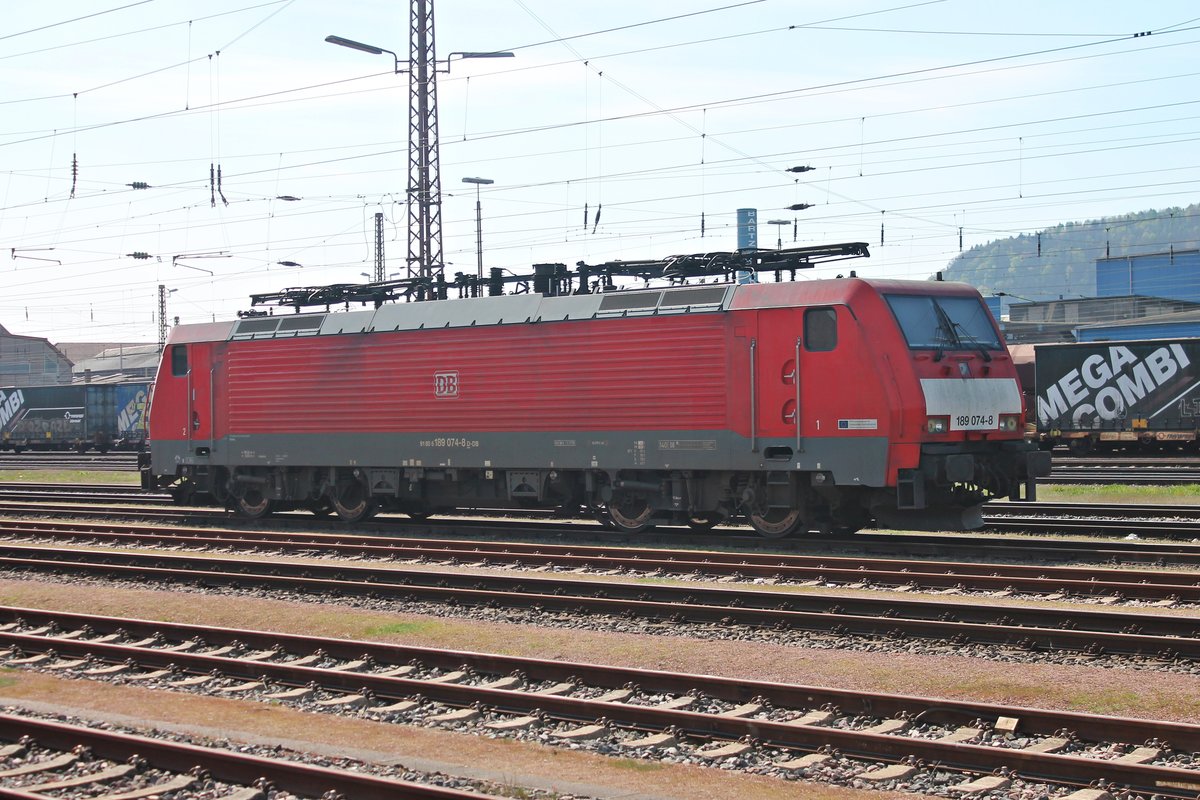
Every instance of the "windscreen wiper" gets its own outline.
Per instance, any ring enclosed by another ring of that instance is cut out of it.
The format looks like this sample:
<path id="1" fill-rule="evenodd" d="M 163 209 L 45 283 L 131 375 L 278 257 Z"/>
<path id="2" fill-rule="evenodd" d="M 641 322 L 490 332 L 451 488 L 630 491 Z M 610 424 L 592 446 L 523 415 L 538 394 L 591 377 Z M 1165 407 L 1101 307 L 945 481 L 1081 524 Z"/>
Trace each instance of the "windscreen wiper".
<path id="1" fill-rule="evenodd" d="M 949 340 L 956 344 L 967 343 L 978 351 L 985 362 L 990 362 L 992 358 L 985 345 L 972 335 L 964 325 L 953 320 L 935 299 L 933 303 L 939 318 L 939 330 L 949 330 Z"/>
<path id="2" fill-rule="evenodd" d="M 960 338 L 975 347 L 980 353 L 985 362 L 991 362 L 992 356 L 984 344 L 972 335 L 961 323 L 952 322 L 957 331 L 961 332 Z"/>
<path id="3" fill-rule="evenodd" d="M 958 341 L 953 322 L 940 305 L 931 298 L 931 302 L 938 320 L 939 343 L 935 350 L 934 362 L 940 361 L 944 356 L 944 349 L 941 345 L 943 340 L 946 345 L 953 347 Z"/>

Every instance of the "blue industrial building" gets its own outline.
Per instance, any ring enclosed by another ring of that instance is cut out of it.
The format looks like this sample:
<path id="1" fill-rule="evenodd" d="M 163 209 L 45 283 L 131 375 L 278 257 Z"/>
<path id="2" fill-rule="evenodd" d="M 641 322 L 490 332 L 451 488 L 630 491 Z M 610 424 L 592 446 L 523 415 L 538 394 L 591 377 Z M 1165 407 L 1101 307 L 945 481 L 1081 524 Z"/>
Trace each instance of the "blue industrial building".
<path id="1" fill-rule="evenodd" d="M 1080 326 L 1075 329 L 1076 340 L 1080 342 L 1115 341 L 1126 341 L 1165 338 L 1185 338 L 1200 337 L 1200 312 L 1190 312 L 1169 317 L 1145 318 L 1125 323 L 1106 323 L 1089 326 Z"/>
<path id="2" fill-rule="evenodd" d="M 1200 337 L 1200 250 L 1169 251 L 1160 253 L 1097 259 L 1096 264 L 1097 297 L 1009 304 L 1002 325 L 1009 342 L 1095 341 L 1122 341 L 1157 338 Z M 1003 298 L 988 298 L 989 308 L 996 314 L 995 304 Z"/>
<path id="3" fill-rule="evenodd" d="M 1112 297 L 1135 296 L 1166 298 L 1200 303 L 1200 249 L 1100 259 L 1096 260 L 1096 284 L 1098 297 Z"/>

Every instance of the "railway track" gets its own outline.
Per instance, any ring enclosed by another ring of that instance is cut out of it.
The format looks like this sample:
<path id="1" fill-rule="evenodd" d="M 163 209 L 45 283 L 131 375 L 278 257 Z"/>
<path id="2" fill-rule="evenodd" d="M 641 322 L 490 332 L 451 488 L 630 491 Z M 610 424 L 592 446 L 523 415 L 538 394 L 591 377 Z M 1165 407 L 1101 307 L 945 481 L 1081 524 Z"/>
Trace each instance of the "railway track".
<path id="1" fill-rule="evenodd" d="M 366 800 L 393 800 L 400 797 L 433 800 L 480 800 L 492 795 L 338 769 L 211 746 L 204 746 L 18 714 L 0 713 L 0 800 L 50 800 L 55 797 L 90 797 L 96 800 L 135 800 L 142 798 L 222 797 L 231 800 L 267 800 L 266 786 L 304 797 L 336 796 Z"/>
<path id="2" fill-rule="evenodd" d="M 10 452 L 0 453 L 0 470 L 72 470 L 95 471 L 137 471 L 137 454 L 133 452 L 100 454 L 96 453 L 52 452 L 28 452 L 17 454 Z"/>
<path id="3" fill-rule="evenodd" d="M 990 503 L 985 508 L 984 519 L 989 525 L 1002 526 L 1011 518 L 1019 518 L 1040 529 L 1045 529 L 1060 518 L 1087 519 L 1099 525 L 1112 525 L 1116 519 L 1167 520 L 1177 524 L 1190 520 L 1195 521 L 1196 535 L 1200 535 L 1200 505 L 1127 505 L 1042 502 Z M 28 483 L 0 483 L 0 502 L 115 504 L 177 508 L 169 495 L 160 493 L 145 493 L 135 486 L 94 484 L 66 486 L 62 484 Z M 313 522 L 311 514 L 300 515 Z"/>
<path id="4" fill-rule="evenodd" d="M 743 553 L 448 539 L 399 539 L 393 536 L 381 536 L 191 528 L 152 528 L 140 525 L 85 522 L 0 520 L 0 536 L 15 541 L 86 543 L 107 547 L 188 549 L 251 552 L 269 551 L 284 555 L 379 559 L 389 562 L 435 564 L 441 566 L 486 566 L 649 577 L 703 578 L 838 588 L 847 586 L 920 592 L 963 592 L 1019 594 L 1056 599 L 1074 598 L 1200 604 L 1200 573 L 1133 569 L 965 563 L 942 560 L 883 559 L 851 556 Z M 1192 555 L 1200 565 L 1199 547 Z"/>
<path id="5" fill-rule="evenodd" d="M 1163 520 L 1175 523 L 1195 521 L 1196 535 L 1200 537 L 1200 504 L 1117 504 L 1039 501 L 1035 502 L 998 502 L 984 505 L 984 520 L 990 525 L 1002 525 L 1011 518 L 1019 518 L 1042 527 L 1053 524 L 1062 518 L 1085 519 L 1101 525 L 1128 519 L 1147 521 Z M 0 502 L 15 501 L 58 503 L 113 503 L 158 506 L 166 508 L 174 507 L 171 496 L 161 493 L 145 493 L 138 486 L 95 484 L 69 485 L 50 483 L 19 482 L 15 483 L 0 483 Z M 309 514 L 301 514 L 305 518 L 312 519 Z M 1049 518 L 1043 523 L 1039 518 Z"/>
<path id="6" fill-rule="evenodd" d="M 999 504 L 987 515 L 991 530 L 1079 536 L 1072 540 L 1046 539 L 1023 535 L 883 533 L 861 532 L 847 536 L 804 536 L 781 540 L 764 540 L 745 529 L 723 528 L 705 534 L 682 528 L 662 527 L 633 536 L 608 530 L 590 523 L 537 520 L 443 518 L 417 522 L 401 517 L 384 517 L 350 528 L 339 521 L 315 518 L 308 513 L 279 514 L 266 521 L 246 522 L 227 512 L 160 506 L 148 498 L 146 507 L 105 507 L 73 495 L 71 503 L 8 499 L 0 487 L 0 515 L 47 516 L 90 519 L 95 530 L 145 530 L 120 523 L 152 521 L 184 526 L 252 531 L 268 538 L 285 534 L 308 537 L 314 530 L 351 542 L 358 536 L 376 536 L 388 541 L 410 540 L 420 542 L 456 539 L 592 544 L 620 546 L 685 548 L 744 553 L 767 550 L 772 553 L 847 554 L 947 560 L 954 559 L 998 563 L 1018 561 L 1052 564 L 1142 564 L 1156 567 L 1200 564 L 1200 547 L 1192 542 L 1200 535 L 1200 525 L 1177 520 L 1124 522 L 1080 518 L 1091 511 L 1114 517 L 1123 507 L 1047 504 L 1048 512 L 1067 516 L 1048 519 L 1011 514 L 1035 507 Z M 1147 506 L 1141 516 L 1195 514 L 1196 506 Z M 1140 539 L 1185 539 L 1179 543 Z M 1113 540 L 1134 534 L 1134 541 Z"/>
<path id="7" fill-rule="evenodd" d="M 65 575 L 241 590 L 282 591 L 333 598 L 351 597 L 406 604 L 425 603 L 444 608 L 460 606 L 525 610 L 534 614 L 601 615 L 616 618 L 652 620 L 657 623 L 713 626 L 720 630 L 747 628 L 898 640 L 905 639 L 998 646 L 1018 651 L 1128 655 L 1160 664 L 1200 659 L 1200 618 L 1102 610 L 905 599 L 614 581 L 596 581 L 550 577 L 333 565 L 301 561 L 273 561 L 253 556 L 248 559 L 44 548 L 0 543 L 0 568 L 18 573 Z"/>
<path id="8" fill-rule="evenodd" d="M 1110 484 L 1135 486 L 1194 484 L 1200 482 L 1200 468 L 1146 467 L 1137 467 L 1133 468 L 1114 466 L 1096 467 L 1069 467 L 1054 465 L 1048 477 L 1038 479 L 1038 484 L 1053 485 L 1073 485 Z"/>
<path id="9" fill-rule="evenodd" d="M 158 688 L 294 704 L 308 711 L 349 712 L 383 721 L 448 727 L 465 733 L 518 738 L 571 746 L 600 741 L 619 756 L 657 756 L 667 747 L 685 750 L 696 759 L 794 777 L 840 774 L 865 785 L 888 786 L 928 771 L 963 773 L 942 782 L 963 792 L 1004 789 L 1019 779 L 1086 787 L 1096 781 L 1166 797 L 1192 797 L 1200 788 L 1200 766 L 1191 754 L 1200 751 L 1200 726 L 1177 723 L 606 666 L 224 628 L 0 607 L 0 644 L 9 648 L 5 665 L 98 680 L 114 680 Z M 347 797 L 377 796 L 345 791 Z"/>

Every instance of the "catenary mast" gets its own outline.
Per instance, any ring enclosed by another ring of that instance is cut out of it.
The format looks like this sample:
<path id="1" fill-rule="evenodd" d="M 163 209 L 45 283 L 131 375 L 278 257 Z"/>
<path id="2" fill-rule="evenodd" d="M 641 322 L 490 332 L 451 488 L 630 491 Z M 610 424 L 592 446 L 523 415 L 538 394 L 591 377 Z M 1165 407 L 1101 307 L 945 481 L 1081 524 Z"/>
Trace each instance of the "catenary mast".
<path id="1" fill-rule="evenodd" d="M 417 278 L 424 288 L 418 291 L 418 299 L 432 299 L 438 297 L 434 284 L 444 277 L 442 240 L 441 200 L 437 113 L 436 66 L 433 0 L 412 0 L 410 8 L 409 135 L 409 179 L 407 192 L 409 220 L 407 270 L 409 278 Z"/>

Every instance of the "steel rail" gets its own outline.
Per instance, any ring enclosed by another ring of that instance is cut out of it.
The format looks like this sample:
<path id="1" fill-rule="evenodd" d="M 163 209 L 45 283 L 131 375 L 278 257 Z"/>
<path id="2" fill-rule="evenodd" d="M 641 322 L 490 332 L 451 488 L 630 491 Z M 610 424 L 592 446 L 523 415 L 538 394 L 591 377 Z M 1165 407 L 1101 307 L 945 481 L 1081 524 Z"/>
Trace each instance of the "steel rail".
<path id="1" fill-rule="evenodd" d="M 905 532 L 861 532 L 846 536 L 799 536 L 781 540 L 766 540 L 737 527 L 704 534 L 681 528 L 661 527 L 634 535 L 617 533 L 587 522 L 532 520 L 469 520 L 446 518 L 418 522 L 402 517 L 381 517 L 371 522 L 350 526 L 339 521 L 315 518 L 307 512 L 275 514 L 268 520 L 246 521 L 226 511 L 151 505 L 136 509 L 92 506 L 95 496 L 78 498 L 74 504 L 56 504 L 3 500 L 4 490 L 0 484 L 0 514 L 65 514 L 107 519 L 168 520 L 172 522 L 238 524 L 258 530 L 270 529 L 309 530 L 316 528 L 345 534 L 378 533 L 393 537 L 415 537 L 425 539 L 441 537 L 582 537 L 638 545 L 657 543 L 685 542 L 691 547 L 737 548 L 741 551 L 769 549 L 774 552 L 828 550 L 847 546 L 861 552 L 926 554 L 942 558 L 949 552 L 959 552 L 974 556 L 1012 559 L 1015 551 L 1029 551 L 1076 561 L 1083 558 L 1157 563 L 1165 558 L 1180 563 L 1200 563 L 1200 546 L 1184 542 L 1179 543 L 1108 541 L 1098 546 L 1096 536 L 1110 537 L 1135 533 L 1150 538 L 1200 538 L 1200 525 L 1168 520 L 1163 523 L 1145 522 L 1137 525 L 1081 521 L 1072 509 L 1068 520 L 1012 519 L 1022 506 L 987 506 L 1001 511 L 984 515 L 993 530 L 1062 532 L 1067 525 L 1083 535 L 1078 541 L 1045 540 L 1026 536 L 1002 537 L 973 534 L 920 534 Z M 1031 513 L 1037 513 L 1035 504 L 1030 504 Z"/>
<path id="2" fill-rule="evenodd" d="M 1200 602 L 1200 573 L 1132 570 L 1109 567 L 1060 567 L 868 558 L 864 557 L 748 554 L 672 550 L 439 539 L 410 540 L 362 535 L 353 537 L 338 534 L 167 528 L 150 530 L 136 525 L 26 521 L 0 521 L 0 535 L 18 535 L 50 540 L 89 541 L 99 540 L 128 547 L 163 546 L 266 548 L 288 553 L 310 553 L 315 549 L 325 556 L 365 556 L 383 559 L 445 559 L 459 563 L 529 567 L 546 566 L 632 571 L 654 571 L 670 574 L 769 578 L 782 581 L 880 585 L 916 589 L 960 588 L 981 591 L 1010 590 L 1022 592 L 1163 601 Z"/>
<path id="3" fill-rule="evenodd" d="M 216 780 L 246 786 L 263 781 L 300 796 L 318 797 L 329 791 L 357 800 L 395 800 L 399 798 L 461 800 L 482 800 L 489 795 L 278 759 L 274 759 L 218 748 L 205 747 L 155 738 L 95 729 L 0 712 L 0 736 L 13 741 L 29 735 L 41 746 L 65 751 L 84 744 L 95 756 L 124 762 L 137 755 L 156 768 L 182 773 L 199 766 Z M 0 797 L 47 799 L 45 795 L 0 787 Z"/>
<path id="4" fill-rule="evenodd" d="M 995 531 L 1079 533 L 1089 537 L 1138 535 L 1148 538 L 1194 539 L 1200 537 L 1200 505 L 1136 505 L 1024 502 L 986 504 L 983 517 L 987 529 Z M 147 506 L 161 510 L 138 512 L 166 519 L 205 520 L 228 520 L 239 519 L 226 510 L 196 508 L 184 510 L 175 505 L 168 495 L 143 493 L 136 487 L 107 487 L 95 484 L 65 490 L 62 484 L 0 484 L 0 512 L 60 513 L 121 514 L 119 509 L 95 509 L 91 506 L 102 503 Z M 704 534 L 669 526 L 637 536 L 641 539 L 668 536 L 686 537 L 689 541 L 730 543 L 739 540 L 782 549 L 806 541 L 852 541 L 860 545 L 869 541 L 895 541 L 899 533 L 858 533 L 851 536 L 799 536 L 786 541 L 766 540 L 747 534 L 744 527 L 730 527 L 725 534 Z M 307 512 L 272 515 L 271 524 L 279 525 L 300 522 L 309 526 L 329 525 L 331 521 L 316 519 Z M 529 520 L 519 523 L 524 531 L 577 533 L 561 521 Z M 394 517 L 355 526 L 355 530 L 384 530 L 399 523 L 407 531 L 415 525 L 405 517 Z M 449 517 L 419 524 L 443 528 L 462 523 Z M 954 540 L 965 544 L 980 538 L 970 534 L 955 534 Z M 483 509 L 469 513 L 498 516 L 513 511 Z M 590 525 L 586 528 L 594 536 L 612 534 Z M 332 520 L 332 526 L 347 530 L 347 524 Z M 910 542 L 922 538 L 903 533 Z"/>
<path id="5" fill-rule="evenodd" d="M 1160 520 L 1149 521 L 1082 519 L 1078 518 L 1047 518 L 1006 516 L 1000 517 L 984 515 L 985 525 L 993 531 L 1050 533 L 1110 537 L 1134 535 L 1149 538 L 1193 540 L 1200 536 L 1200 521 Z"/>
<path id="6" fill-rule="evenodd" d="M 788 749 L 813 750 L 832 745 L 848 756 L 896 761 L 913 757 L 964 770 L 989 772 L 1001 766 L 1019 769 L 1023 776 L 1085 785 L 1096 778 L 1171 795 L 1200 790 L 1200 771 L 1167 766 L 1128 763 L 873 732 L 835 728 L 501 688 L 309 666 L 82 639 L 0 632 L 0 641 L 36 652 L 53 651 L 58 657 L 91 658 L 115 664 L 134 663 L 149 668 L 175 668 L 183 672 L 298 686 L 314 685 L 351 694 L 369 693 L 379 701 L 419 697 L 453 706 L 496 709 L 509 714 L 542 714 L 566 721 L 603 720 L 605 724 L 638 730 L 662 731 L 672 728 L 696 737 L 759 742 Z M 418 663 L 431 668 L 522 675 L 528 681 L 567 681 L 608 688 L 631 686 L 653 693 L 697 693 L 732 703 L 765 702 L 772 707 L 798 709 L 834 705 L 840 713 L 912 717 L 936 724 L 1015 717 L 1024 733 L 1051 736 L 1070 730 L 1088 741 L 1136 742 L 1167 739 L 1172 747 L 1185 751 L 1200 749 L 1200 726 L 1078 713 L 703 676 L 367 642 L 0 607 L 0 620 L 86 631 L 95 636 L 120 630 L 129 636 L 155 636 L 164 641 L 202 637 L 206 646 L 240 646 L 285 654 L 320 652 L 331 659 L 369 659 L 377 666 Z"/>
<path id="7" fill-rule="evenodd" d="M 738 626 L 771 627 L 898 638 L 907 636 L 1002 645 L 1019 648 L 1130 654 L 1193 660 L 1200 658 L 1199 618 L 1086 610 L 960 603 L 948 604 L 934 601 L 656 585 L 430 571 L 422 571 L 256 560 L 250 562 L 192 556 L 58 550 L 0 544 L 0 568 L 200 585 L 268 588 L 346 596 L 365 596 L 456 605 L 469 605 L 595 613 Z"/>
<path id="8" fill-rule="evenodd" d="M 1128 525 L 1106 532 L 1098 531 L 1095 525 L 1072 518 L 1066 522 L 1080 529 L 1080 537 L 1070 540 L 1038 538 L 1030 535 L 921 534 L 904 532 L 882 533 L 861 532 L 846 536 L 808 536 L 769 541 L 735 528 L 704 534 L 684 529 L 660 528 L 633 536 L 608 530 L 587 522 L 551 522 L 542 520 L 466 519 L 449 518 L 420 522 L 399 518 L 383 518 L 350 527 L 339 521 L 314 518 L 306 512 L 276 515 L 265 521 L 242 520 L 223 511 L 172 508 L 104 508 L 86 504 L 56 505 L 0 501 L 0 515 L 66 515 L 98 520 L 147 522 L 153 520 L 194 525 L 213 525 L 269 535 L 309 536 L 315 530 L 350 541 L 372 534 L 389 541 L 409 540 L 425 542 L 456 538 L 556 543 L 569 541 L 596 542 L 643 548 L 681 545 L 689 549 L 705 548 L 742 554 L 747 559 L 797 553 L 843 555 L 847 552 L 941 560 L 953 557 L 989 562 L 1033 561 L 1044 563 L 1145 564 L 1160 568 L 1168 564 L 1200 565 L 1200 545 L 1188 542 L 1096 540 L 1097 532 L 1108 537 L 1131 532 Z M 1001 519 L 992 526 L 1026 534 L 1044 527 L 1051 532 L 1061 532 L 1054 522 Z M 1161 525 L 1149 523 L 1139 528 L 1147 538 L 1162 536 Z M 1173 535 L 1195 538 L 1186 528 L 1178 528 Z M 117 522 L 93 523 L 99 528 Z"/>
<path id="9" fill-rule="evenodd" d="M 1064 501 L 1019 501 L 1015 502 L 995 502 L 984 504 L 984 518 L 991 517 L 1050 515 L 1059 516 L 1092 517 L 1104 519 L 1121 518 L 1158 519 L 1177 519 L 1181 517 L 1200 522 L 1200 504 L 1129 503 L 1125 504 Z"/>
<path id="10" fill-rule="evenodd" d="M 1130 469 L 1097 468 L 1093 469 L 1069 469 L 1054 467 L 1048 477 L 1039 478 L 1037 483 L 1045 485 L 1182 485 L 1200 482 L 1200 470 L 1190 469 L 1186 470 L 1170 469 L 1155 470 L 1151 468 L 1141 467 Z"/>
<path id="11" fill-rule="evenodd" d="M 1170 504 L 1148 503 L 1124 504 L 1065 501 L 1000 501 L 984 504 L 984 517 L 1051 515 L 1070 515 L 1084 517 L 1119 518 L 1175 518 L 1184 517 L 1200 521 L 1200 504 Z M 162 492 L 146 493 L 139 486 L 131 484 L 69 484 L 20 481 L 0 483 L 0 497 L 21 496 L 32 493 L 52 498 L 70 496 L 90 497 L 107 495 L 118 496 L 134 495 L 153 498 L 165 504 L 173 503 L 170 495 Z"/>

